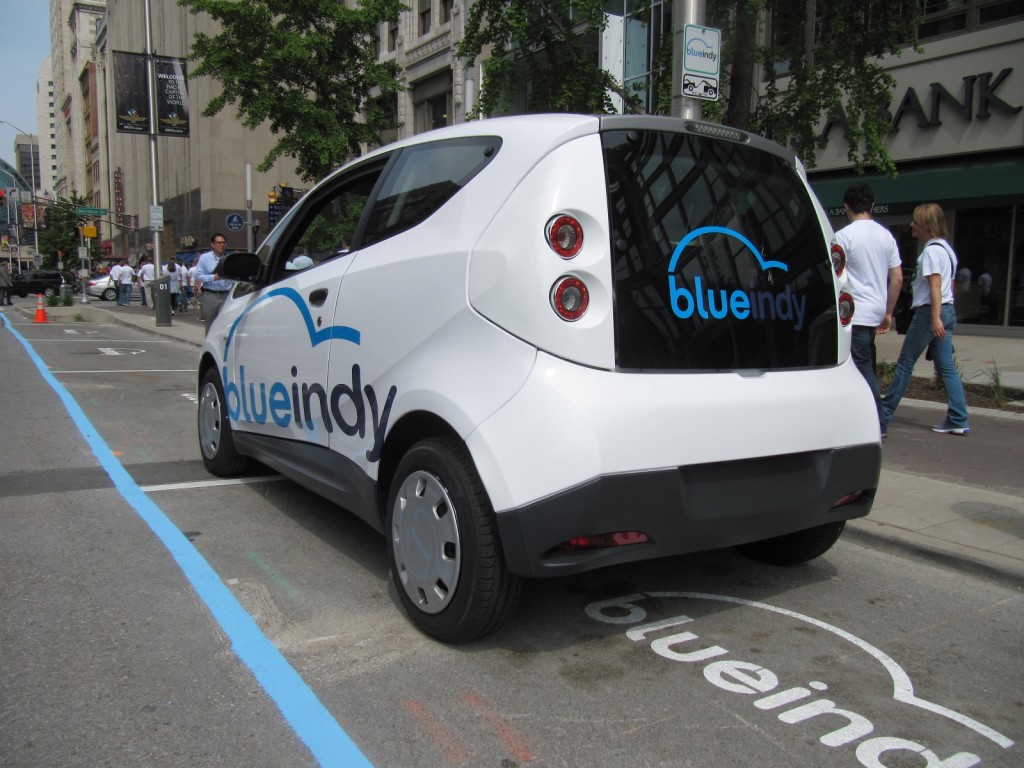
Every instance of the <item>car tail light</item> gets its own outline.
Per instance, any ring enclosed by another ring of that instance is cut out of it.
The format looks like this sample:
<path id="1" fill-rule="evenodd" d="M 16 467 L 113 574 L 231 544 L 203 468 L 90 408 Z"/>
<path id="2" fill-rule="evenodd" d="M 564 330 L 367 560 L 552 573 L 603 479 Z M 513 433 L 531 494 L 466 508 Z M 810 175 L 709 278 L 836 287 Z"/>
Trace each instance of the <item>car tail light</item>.
<path id="1" fill-rule="evenodd" d="M 855 307 L 853 298 L 848 292 L 841 292 L 838 301 L 838 313 L 841 324 L 845 327 L 851 323 L 854 315 Z"/>
<path id="2" fill-rule="evenodd" d="M 582 280 L 571 276 L 563 276 L 556 281 L 551 290 L 550 299 L 553 308 L 558 316 L 567 321 L 574 321 L 580 318 L 585 312 L 589 303 L 589 292 Z"/>
<path id="3" fill-rule="evenodd" d="M 618 532 L 587 536 L 574 537 L 553 548 L 552 552 L 568 552 L 599 549 L 645 543 L 649 541 L 649 537 L 644 533 L 637 531 L 623 531 Z"/>
<path id="4" fill-rule="evenodd" d="M 836 500 L 832 506 L 832 508 L 841 507 L 854 502 L 863 497 L 864 493 L 863 491 L 857 491 L 845 495 Z"/>
<path id="5" fill-rule="evenodd" d="M 556 253 L 564 259 L 570 259 L 577 255 L 582 248 L 583 240 L 583 232 L 581 224 L 571 216 L 563 214 L 554 217 L 547 223 L 545 233 L 548 244 Z"/>
<path id="6" fill-rule="evenodd" d="M 845 270 L 846 262 L 846 257 L 845 252 L 841 245 L 834 243 L 831 248 L 831 259 L 834 272 L 837 277 L 841 276 Z"/>

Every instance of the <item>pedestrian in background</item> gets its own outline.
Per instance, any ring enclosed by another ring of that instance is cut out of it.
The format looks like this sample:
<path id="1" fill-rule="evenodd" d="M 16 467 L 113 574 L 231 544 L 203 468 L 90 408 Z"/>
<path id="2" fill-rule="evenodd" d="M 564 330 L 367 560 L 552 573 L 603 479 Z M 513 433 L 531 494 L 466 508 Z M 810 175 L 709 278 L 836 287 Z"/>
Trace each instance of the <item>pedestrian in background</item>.
<path id="1" fill-rule="evenodd" d="M 170 279 L 168 284 L 170 296 L 171 314 L 175 314 L 175 310 L 182 311 L 181 306 L 181 300 L 183 296 L 182 281 L 183 268 L 177 264 L 175 255 L 171 254 L 168 258 L 168 262 L 162 266 L 162 273 Z"/>
<path id="2" fill-rule="evenodd" d="M 123 260 L 121 260 L 112 265 L 109 270 L 110 285 L 113 286 L 116 292 L 116 296 L 117 306 L 123 306 L 119 277 Z"/>
<path id="3" fill-rule="evenodd" d="M 889 423 L 910 382 L 915 364 L 925 350 L 931 349 L 937 373 L 942 379 L 947 395 L 947 415 L 943 422 L 932 427 L 933 432 L 966 436 L 970 431 L 965 397 L 962 382 L 954 361 L 953 334 L 956 324 L 956 315 L 954 307 L 953 285 L 957 271 L 957 257 L 946 239 L 947 227 L 944 211 L 936 203 L 927 203 L 915 207 L 910 230 L 922 245 L 912 284 L 912 303 L 913 315 L 898 358 L 894 375 L 882 402 L 885 424 Z"/>
<path id="4" fill-rule="evenodd" d="M 156 277 L 154 264 L 149 256 L 144 256 L 138 271 L 138 279 L 141 295 L 141 305 L 155 309 L 155 302 L 152 292 L 152 283 Z"/>
<path id="5" fill-rule="evenodd" d="M 13 287 L 13 283 L 11 277 L 7 264 L 0 262 L 0 305 L 8 306 L 14 304 L 11 300 L 11 295 Z"/>
<path id="6" fill-rule="evenodd" d="M 135 282 L 136 273 L 126 259 L 122 261 L 117 273 L 119 305 L 128 307 L 131 303 L 132 288 Z"/>
<path id="7" fill-rule="evenodd" d="M 887 228 L 872 219 L 871 213 L 874 202 L 874 193 L 869 185 L 861 183 L 849 186 L 844 195 L 844 208 L 850 223 L 836 233 L 836 239 L 845 252 L 850 290 L 855 302 L 854 322 L 852 330 L 851 353 L 856 366 L 868 384 L 874 398 L 882 437 L 887 434 L 877 376 L 875 336 L 889 331 L 892 323 L 892 315 L 903 281 L 899 251 L 895 239 Z"/>
<path id="8" fill-rule="evenodd" d="M 226 240 L 224 234 L 218 232 L 213 234 L 210 241 L 211 249 L 200 256 L 197 262 L 197 267 L 194 278 L 201 296 L 202 307 L 204 319 L 208 328 L 216 317 L 229 291 L 233 286 L 233 281 L 220 279 L 217 274 L 220 261 L 223 256 L 226 245 Z"/>

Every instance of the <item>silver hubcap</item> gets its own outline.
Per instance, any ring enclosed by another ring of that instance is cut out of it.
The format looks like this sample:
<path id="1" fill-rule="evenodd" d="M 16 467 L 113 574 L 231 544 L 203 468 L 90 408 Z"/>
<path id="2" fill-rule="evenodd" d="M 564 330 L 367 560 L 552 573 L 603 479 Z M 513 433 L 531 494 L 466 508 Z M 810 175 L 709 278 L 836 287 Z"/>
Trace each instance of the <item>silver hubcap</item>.
<path id="1" fill-rule="evenodd" d="M 199 405 L 199 436 L 201 448 L 205 457 L 209 460 L 215 459 L 219 449 L 222 416 L 220 398 L 216 386 L 212 383 L 207 383 L 201 393 Z"/>
<path id="2" fill-rule="evenodd" d="M 401 485 L 396 499 L 391 532 L 397 571 L 407 595 L 423 613 L 435 614 L 440 612 L 451 602 L 459 576 L 461 560 L 461 549 L 455 508 L 446 490 L 437 478 L 428 472 L 418 471 L 408 476 Z"/>

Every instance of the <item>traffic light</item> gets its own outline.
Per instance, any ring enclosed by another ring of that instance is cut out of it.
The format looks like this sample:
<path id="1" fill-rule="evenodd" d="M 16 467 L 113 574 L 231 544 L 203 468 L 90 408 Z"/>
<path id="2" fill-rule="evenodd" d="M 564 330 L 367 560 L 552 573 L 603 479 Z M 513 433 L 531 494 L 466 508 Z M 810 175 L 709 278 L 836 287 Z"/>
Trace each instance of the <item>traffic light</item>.
<path id="1" fill-rule="evenodd" d="M 268 192 L 268 204 L 272 205 L 276 204 L 278 200 L 278 194 L 276 188 Z"/>
<path id="2" fill-rule="evenodd" d="M 0 188 L 0 207 L 5 206 L 6 204 L 6 190 Z"/>
<path id="3" fill-rule="evenodd" d="M 280 186 L 280 194 L 281 200 L 284 204 L 289 206 L 295 202 L 294 190 L 289 185 L 282 183 Z"/>

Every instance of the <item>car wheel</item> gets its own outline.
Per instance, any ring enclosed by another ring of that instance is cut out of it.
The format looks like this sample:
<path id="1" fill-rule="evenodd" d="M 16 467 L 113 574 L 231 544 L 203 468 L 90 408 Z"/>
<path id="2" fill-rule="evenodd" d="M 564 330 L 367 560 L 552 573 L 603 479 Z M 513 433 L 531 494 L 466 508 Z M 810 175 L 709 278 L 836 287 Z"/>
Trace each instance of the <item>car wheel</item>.
<path id="1" fill-rule="evenodd" d="M 227 477 L 237 475 L 245 471 L 250 463 L 250 459 L 239 454 L 234 445 L 233 434 L 226 408 L 226 403 L 219 375 L 215 368 L 211 368 L 204 376 L 200 390 L 198 413 L 198 434 L 202 457 L 207 470 L 216 476 Z"/>
<path id="2" fill-rule="evenodd" d="M 47 297 L 52 297 L 57 295 L 57 290 L 51 286 L 46 286 L 43 290 L 43 295 Z"/>
<path id="3" fill-rule="evenodd" d="M 117 296 L 117 290 L 114 288 L 107 288 L 102 292 L 101 296 L 101 300 L 108 301 L 112 301 L 116 300 Z"/>
<path id="4" fill-rule="evenodd" d="M 845 527 L 845 521 L 839 521 L 792 533 L 773 538 L 742 545 L 738 548 L 742 553 L 754 559 L 777 565 L 794 565 L 816 558 L 830 549 L 838 539 Z"/>
<path id="5" fill-rule="evenodd" d="M 439 640 L 452 643 L 469 642 L 494 630 L 513 612 L 522 590 L 522 579 L 508 573 L 501 548 L 494 512 L 467 449 L 455 438 L 429 438 L 413 446 L 398 464 L 389 500 L 387 515 L 388 553 L 396 590 L 413 623 L 423 632 Z"/>

